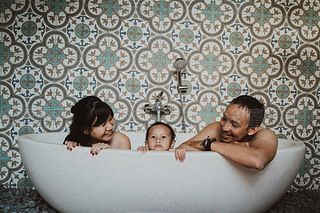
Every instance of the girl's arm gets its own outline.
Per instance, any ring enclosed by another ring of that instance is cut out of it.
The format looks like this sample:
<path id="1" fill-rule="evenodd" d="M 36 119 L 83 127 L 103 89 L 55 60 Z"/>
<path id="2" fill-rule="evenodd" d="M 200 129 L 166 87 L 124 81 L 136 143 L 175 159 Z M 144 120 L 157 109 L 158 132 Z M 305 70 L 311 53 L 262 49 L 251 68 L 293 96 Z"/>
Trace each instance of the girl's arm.
<path id="1" fill-rule="evenodd" d="M 104 149 L 131 149 L 131 145 L 130 141 L 128 137 L 122 133 L 115 131 L 113 132 L 113 136 L 110 142 L 111 143 L 97 143 L 92 145 L 90 152 L 93 155 L 98 155 L 99 152 Z"/>

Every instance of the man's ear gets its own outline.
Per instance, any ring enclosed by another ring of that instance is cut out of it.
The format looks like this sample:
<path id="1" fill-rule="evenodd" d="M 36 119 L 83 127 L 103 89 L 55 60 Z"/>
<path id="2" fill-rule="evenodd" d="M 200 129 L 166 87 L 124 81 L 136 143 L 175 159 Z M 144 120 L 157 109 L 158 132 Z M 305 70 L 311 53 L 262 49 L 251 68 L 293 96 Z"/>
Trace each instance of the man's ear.
<path id="1" fill-rule="evenodd" d="M 176 142 L 176 140 L 174 140 L 171 142 L 170 149 L 173 149 Z"/>
<path id="2" fill-rule="evenodd" d="M 250 136 L 255 134 L 259 129 L 259 127 L 250 127 L 248 130 L 248 135 Z"/>

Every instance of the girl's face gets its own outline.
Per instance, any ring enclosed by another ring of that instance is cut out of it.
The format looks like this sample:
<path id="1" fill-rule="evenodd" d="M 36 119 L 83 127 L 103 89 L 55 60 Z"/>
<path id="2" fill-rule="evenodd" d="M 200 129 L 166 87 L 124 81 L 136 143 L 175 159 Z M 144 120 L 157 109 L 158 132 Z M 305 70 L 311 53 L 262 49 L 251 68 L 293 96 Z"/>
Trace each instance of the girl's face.
<path id="1" fill-rule="evenodd" d="M 167 127 L 163 125 L 155 125 L 149 130 L 148 141 L 146 141 L 146 145 L 148 146 L 149 150 L 162 151 L 168 151 L 171 147 L 173 143 L 171 143 L 171 136 L 170 129 Z"/>
<path id="2" fill-rule="evenodd" d="M 109 117 L 107 121 L 104 123 L 98 126 L 94 126 L 90 128 L 90 133 L 89 133 L 92 138 L 96 141 L 109 142 L 112 138 L 113 128 L 115 123 L 115 119 L 111 117 Z"/>

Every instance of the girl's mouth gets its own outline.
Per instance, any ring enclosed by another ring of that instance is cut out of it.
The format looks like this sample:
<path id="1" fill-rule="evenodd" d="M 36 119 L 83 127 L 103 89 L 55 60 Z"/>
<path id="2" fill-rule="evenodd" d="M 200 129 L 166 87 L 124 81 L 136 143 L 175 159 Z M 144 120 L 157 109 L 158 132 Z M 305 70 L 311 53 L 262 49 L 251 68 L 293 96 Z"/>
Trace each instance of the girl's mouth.
<path id="1" fill-rule="evenodd" d="M 110 133 L 106 133 L 105 135 L 110 137 L 111 135 L 112 137 L 112 132 L 108 132 Z"/>

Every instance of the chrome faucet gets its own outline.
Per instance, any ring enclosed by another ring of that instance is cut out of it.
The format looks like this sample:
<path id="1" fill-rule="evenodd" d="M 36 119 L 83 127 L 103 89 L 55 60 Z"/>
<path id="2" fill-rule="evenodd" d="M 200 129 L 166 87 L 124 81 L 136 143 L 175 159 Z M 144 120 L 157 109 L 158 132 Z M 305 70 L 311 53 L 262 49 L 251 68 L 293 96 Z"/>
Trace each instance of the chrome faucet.
<path id="1" fill-rule="evenodd" d="M 157 121 L 161 122 L 161 113 L 164 113 L 166 115 L 170 114 L 171 111 L 170 106 L 166 105 L 162 106 L 161 100 L 163 93 L 163 91 L 162 91 L 157 95 L 156 100 L 154 105 L 146 104 L 145 103 L 144 110 L 147 113 L 156 113 L 157 115 Z"/>

